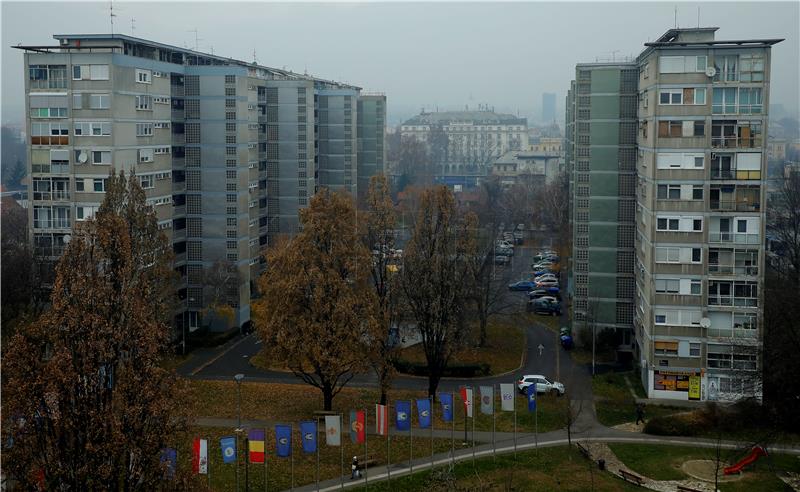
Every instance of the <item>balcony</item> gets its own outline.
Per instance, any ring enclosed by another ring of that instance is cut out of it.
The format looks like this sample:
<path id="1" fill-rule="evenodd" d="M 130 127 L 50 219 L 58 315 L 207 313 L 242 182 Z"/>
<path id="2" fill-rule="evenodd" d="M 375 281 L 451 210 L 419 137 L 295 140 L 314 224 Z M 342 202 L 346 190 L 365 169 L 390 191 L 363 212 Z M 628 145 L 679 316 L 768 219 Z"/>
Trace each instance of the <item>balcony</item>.
<path id="1" fill-rule="evenodd" d="M 715 167 L 712 163 L 711 172 L 711 180 L 761 180 L 761 170 L 740 170 L 729 168 Z"/>
<path id="2" fill-rule="evenodd" d="M 752 212 L 756 212 L 760 210 L 760 204 L 756 202 L 754 203 L 750 203 L 746 201 L 728 200 L 718 200 L 710 199 L 710 209 L 713 211 L 727 211 Z"/>
<path id="3" fill-rule="evenodd" d="M 70 200 L 70 192 L 65 190 L 58 190 L 54 191 L 34 191 L 32 195 L 34 201 L 66 201 Z"/>
<path id="4" fill-rule="evenodd" d="M 33 225 L 34 229 L 67 229 L 71 227 L 71 222 L 69 218 L 57 218 L 53 219 L 35 219 Z"/>
<path id="5" fill-rule="evenodd" d="M 711 338 L 740 339 L 753 339 L 757 338 L 758 334 L 757 330 L 753 328 L 737 328 L 729 329 L 709 328 L 706 335 Z"/>
<path id="6" fill-rule="evenodd" d="M 745 307 L 758 307 L 758 299 L 751 297 L 740 297 L 717 295 L 708 294 L 708 306 Z"/>
<path id="7" fill-rule="evenodd" d="M 760 244 L 760 235 L 757 233 L 740 233 L 716 231 L 711 231 L 709 234 L 709 242 L 720 243 L 750 244 L 755 245 Z"/>
<path id="8" fill-rule="evenodd" d="M 723 275 L 756 276 L 758 275 L 759 267 L 754 265 L 750 266 L 739 266 L 730 264 L 710 263 L 708 265 L 708 274 L 720 276 Z"/>

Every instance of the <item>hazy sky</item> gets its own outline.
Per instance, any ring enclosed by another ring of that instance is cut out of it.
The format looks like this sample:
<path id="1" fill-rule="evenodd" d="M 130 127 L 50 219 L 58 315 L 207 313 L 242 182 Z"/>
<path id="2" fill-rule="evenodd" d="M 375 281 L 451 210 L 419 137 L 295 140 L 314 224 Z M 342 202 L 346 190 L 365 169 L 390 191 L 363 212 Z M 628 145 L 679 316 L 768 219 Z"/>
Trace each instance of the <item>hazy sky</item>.
<path id="1" fill-rule="evenodd" d="M 193 28 L 199 30 L 199 50 L 251 61 L 255 49 L 258 63 L 345 81 L 388 94 L 390 124 L 414 115 L 421 108 L 457 109 L 482 103 L 535 119 L 540 116 L 541 92 L 557 93 L 557 113 L 562 119 L 564 99 L 576 63 L 638 54 L 646 43 L 674 26 L 676 4 L 678 26 L 696 27 L 699 7 L 701 26 L 718 26 L 717 39 L 786 38 L 773 48 L 772 104 L 783 104 L 788 111 L 797 114 L 799 93 L 800 2 L 775 3 L 692 3 L 688 2 L 570 3 L 254 3 L 196 3 L 114 2 L 115 32 L 131 35 L 131 18 L 135 18 L 135 36 L 170 44 L 193 47 L 195 43 Z M 21 122 L 23 103 L 22 52 L 8 47 L 15 44 L 51 45 L 53 33 L 109 33 L 109 2 L 79 3 L 2 2 L 2 122 Z"/>

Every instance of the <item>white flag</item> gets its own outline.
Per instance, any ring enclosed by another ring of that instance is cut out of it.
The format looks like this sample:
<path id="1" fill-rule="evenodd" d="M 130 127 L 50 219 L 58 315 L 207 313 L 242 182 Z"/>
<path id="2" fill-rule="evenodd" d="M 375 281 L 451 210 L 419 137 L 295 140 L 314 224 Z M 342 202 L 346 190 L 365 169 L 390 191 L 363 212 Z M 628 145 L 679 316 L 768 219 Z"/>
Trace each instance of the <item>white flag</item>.
<path id="1" fill-rule="evenodd" d="M 494 405 L 493 386 L 480 386 L 481 403 L 480 403 L 481 413 L 490 415 L 494 413 Z"/>
<path id="2" fill-rule="evenodd" d="M 500 383 L 501 399 L 501 411 L 514 411 L 514 397 L 515 399 L 514 390 L 514 383 Z"/>
<path id="3" fill-rule="evenodd" d="M 341 446 L 341 421 L 340 416 L 336 415 L 337 416 L 325 416 L 325 424 L 326 444 L 330 446 Z"/>

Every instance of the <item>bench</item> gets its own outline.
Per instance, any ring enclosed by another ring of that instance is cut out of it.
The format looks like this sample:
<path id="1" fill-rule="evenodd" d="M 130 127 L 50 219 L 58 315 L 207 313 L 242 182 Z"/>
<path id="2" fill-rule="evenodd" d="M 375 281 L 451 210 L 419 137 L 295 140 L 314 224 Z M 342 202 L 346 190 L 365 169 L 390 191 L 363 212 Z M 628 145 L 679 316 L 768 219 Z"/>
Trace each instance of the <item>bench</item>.
<path id="1" fill-rule="evenodd" d="M 579 442 L 576 442 L 576 446 L 579 451 L 585 458 L 589 459 L 591 458 L 589 449 L 585 446 Z"/>
<path id="2" fill-rule="evenodd" d="M 698 489 L 692 488 L 684 485 L 678 484 L 677 487 L 677 491 L 680 492 L 702 492 Z"/>
<path id="3" fill-rule="evenodd" d="M 623 479 L 628 482 L 641 486 L 644 482 L 644 478 L 634 473 L 627 471 L 623 469 L 619 469 L 620 473 Z"/>

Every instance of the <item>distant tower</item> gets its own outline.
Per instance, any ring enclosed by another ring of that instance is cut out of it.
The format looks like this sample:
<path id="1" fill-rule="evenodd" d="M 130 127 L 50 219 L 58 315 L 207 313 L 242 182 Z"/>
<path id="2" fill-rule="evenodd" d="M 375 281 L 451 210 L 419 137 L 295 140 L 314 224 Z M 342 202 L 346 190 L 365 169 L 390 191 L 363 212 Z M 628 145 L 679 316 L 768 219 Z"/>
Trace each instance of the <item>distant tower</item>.
<path id="1" fill-rule="evenodd" d="M 551 123 L 555 121 L 556 94 L 552 93 L 542 93 L 542 123 Z"/>

